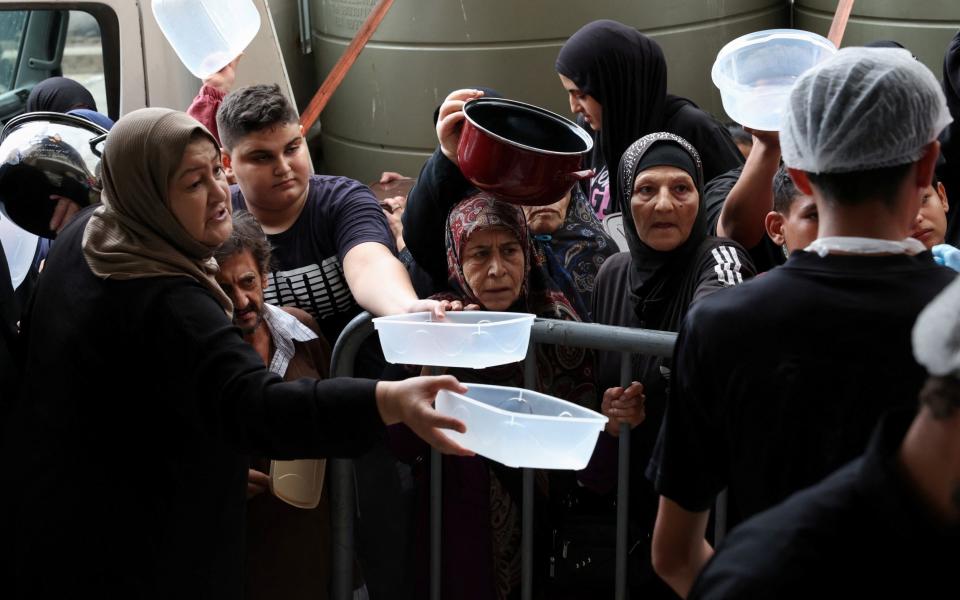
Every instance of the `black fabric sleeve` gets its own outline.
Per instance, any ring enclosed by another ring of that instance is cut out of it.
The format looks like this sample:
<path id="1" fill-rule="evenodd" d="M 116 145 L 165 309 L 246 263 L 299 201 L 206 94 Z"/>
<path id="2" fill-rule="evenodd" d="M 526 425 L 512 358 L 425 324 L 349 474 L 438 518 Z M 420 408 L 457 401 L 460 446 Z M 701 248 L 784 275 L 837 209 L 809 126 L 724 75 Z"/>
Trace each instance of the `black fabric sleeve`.
<path id="1" fill-rule="evenodd" d="M 442 287 L 447 279 L 447 270 L 445 232 L 447 216 L 450 210 L 467 192 L 471 187 L 456 165 L 451 162 L 438 147 L 424 165 L 415 185 L 407 197 L 407 202 L 402 218 L 404 240 L 416 262 L 433 278 L 435 284 Z"/>
<path id="2" fill-rule="evenodd" d="M 382 244 L 396 254 L 395 239 L 384 214 L 371 190 L 358 182 L 349 181 L 353 184 L 342 191 L 337 190 L 335 198 L 329 198 L 330 213 L 325 215 L 323 210 L 312 213 L 327 222 L 314 223 L 315 227 L 321 228 L 325 226 L 330 226 L 338 258 L 342 266 L 346 254 L 356 245 L 367 242 L 374 242 Z"/>
<path id="3" fill-rule="evenodd" d="M 726 128 L 715 119 L 694 105 L 687 104 L 677 112 L 670 129 L 686 139 L 696 148 L 702 159 L 705 185 L 716 177 L 744 164 L 743 157 Z"/>
<path id="4" fill-rule="evenodd" d="M 704 197 L 704 206 L 709 235 L 717 236 L 717 227 L 721 213 L 727 197 L 741 176 L 743 168 L 741 165 L 714 178 L 706 184 L 703 191 Z"/>
<path id="5" fill-rule="evenodd" d="M 244 341 L 211 295 L 194 282 L 172 287 L 154 302 L 148 315 L 155 329 L 153 336 L 160 348 L 170 349 L 159 353 L 165 363 L 156 371 L 168 374 L 164 381 L 154 382 L 170 391 L 169 401 L 185 420 L 244 453 L 283 459 L 359 455 L 385 436 L 385 426 L 379 415 L 375 398 L 376 381 L 342 378 L 323 380 L 301 379 L 286 383 L 267 370 L 258 354 Z"/>
<path id="6" fill-rule="evenodd" d="M 752 277 L 756 274 L 753 262 L 749 254 L 738 243 L 722 238 L 716 241 L 712 248 L 705 249 L 701 254 L 699 268 L 699 278 L 690 304 L 692 304 L 720 289 L 735 286 Z"/>
<path id="7" fill-rule="evenodd" d="M 702 331 L 701 318 L 706 323 L 710 319 L 694 306 L 681 327 L 674 353 L 674 383 L 671 387 L 664 417 L 653 454 L 645 474 L 659 494 L 670 499 L 692 513 L 710 510 L 717 494 L 725 487 L 728 478 L 725 457 L 729 456 L 723 435 L 716 405 L 720 389 L 713 386 L 718 370 L 717 359 L 722 356 L 722 351 L 709 342 L 711 336 Z"/>

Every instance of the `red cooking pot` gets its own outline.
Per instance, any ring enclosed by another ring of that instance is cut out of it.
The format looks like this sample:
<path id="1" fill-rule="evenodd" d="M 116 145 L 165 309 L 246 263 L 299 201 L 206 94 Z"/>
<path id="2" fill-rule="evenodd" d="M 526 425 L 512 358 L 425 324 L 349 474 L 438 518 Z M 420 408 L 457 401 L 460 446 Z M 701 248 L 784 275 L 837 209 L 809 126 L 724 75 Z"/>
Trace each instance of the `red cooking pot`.
<path id="1" fill-rule="evenodd" d="M 499 98 L 477 98 L 466 103 L 464 107 L 465 120 L 457 151 L 460 170 L 470 183 L 502 200 L 515 204 L 528 205 L 546 205 L 556 202 L 566 194 L 576 182 L 592 176 L 593 170 L 580 170 L 582 157 L 593 149 L 593 140 L 589 134 L 573 122 L 547 110 L 517 101 Z"/>

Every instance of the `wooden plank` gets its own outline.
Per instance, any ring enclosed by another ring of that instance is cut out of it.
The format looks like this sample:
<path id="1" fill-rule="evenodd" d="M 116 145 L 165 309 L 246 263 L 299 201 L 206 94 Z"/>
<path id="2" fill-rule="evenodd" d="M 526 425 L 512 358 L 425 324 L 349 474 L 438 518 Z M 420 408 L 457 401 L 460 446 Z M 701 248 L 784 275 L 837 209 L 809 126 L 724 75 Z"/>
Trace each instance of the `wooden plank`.
<path id="1" fill-rule="evenodd" d="M 831 25 L 827 38 L 839 49 L 855 0 L 840 0 Z"/>
<path id="2" fill-rule="evenodd" d="M 309 131 L 319 116 L 355 61 L 386 15 L 392 5 L 393 0 L 379 0 L 346 49 L 310 102 L 301 116 L 301 123 L 305 131 Z"/>

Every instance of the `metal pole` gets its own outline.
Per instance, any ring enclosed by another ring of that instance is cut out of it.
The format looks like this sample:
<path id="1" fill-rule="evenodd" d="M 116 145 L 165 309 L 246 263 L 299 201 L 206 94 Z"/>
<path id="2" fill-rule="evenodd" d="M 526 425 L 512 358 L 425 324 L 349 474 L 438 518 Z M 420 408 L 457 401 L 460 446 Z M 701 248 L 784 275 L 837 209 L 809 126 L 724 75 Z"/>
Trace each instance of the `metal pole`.
<path id="1" fill-rule="evenodd" d="M 442 471 L 443 459 L 442 454 L 437 450 L 431 447 L 430 458 L 430 592 L 430 600 L 441 600 L 442 576 Z M 433 375 L 441 373 L 441 369 L 434 367 L 424 367 L 424 374 Z"/>
<path id="2" fill-rule="evenodd" d="M 533 324 L 531 334 L 531 342 L 583 347 L 598 350 L 617 352 L 626 352 L 662 357 L 670 357 L 677 337 L 677 333 L 631 328 L 537 318 Z"/>
<path id="3" fill-rule="evenodd" d="M 329 485 L 331 520 L 331 597 L 336 600 L 353 600 L 353 573 L 355 550 L 354 518 L 356 509 L 356 493 L 352 459 L 334 459 L 329 461 L 330 469 L 330 480 Z M 363 342 L 374 330 L 370 315 L 364 312 L 355 317 L 345 328 L 337 340 L 331 357 L 331 374 L 336 377 L 348 377 L 353 375 L 355 358 L 358 351 Z"/>
<path id="4" fill-rule="evenodd" d="M 626 600 L 627 562 L 627 548 L 629 528 L 628 513 L 630 474 L 630 425 L 621 422 L 619 429 L 618 482 L 617 505 L 615 593 L 616 600 Z M 621 356 L 620 380 L 622 385 L 625 389 L 631 384 L 633 379 L 631 354 L 625 351 Z"/>
<path id="5" fill-rule="evenodd" d="M 521 600 L 531 600 L 533 584 L 533 559 L 534 487 L 535 473 L 533 469 L 525 468 L 522 472 L 522 541 L 521 545 L 522 577 Z M 524 387 L 531 390 L 537 389 L 537 379 L 536 344 L 530 344 L 524 363 Z"/>
<path id="6" fill-rule="evenodd" d="M 724 489 L 718 496 L 715 503 L 714 526 L 714 539 L 713 544 L 715 549 L 724 538 L 727 528 L 728 496 L 728 489 Z"/>
<path id="7" fill-rule="evenodd" d="M 331 529 L 332 571 L 331 576 L 332 598 L 339 600 L 350 600 L 353 596 L 354 519 L 356 500 L 352 460 L 342 459 L 329 460 L 330 483 L 329 488 L 331 519 Z"/>
<path id="8" fill-rule="evenodd" d="M 442 454 L 435 449 L 431 448 L 430 458 L 431 462 L 430 494 L 430 596 L 431 600 L 441 600 L 442 568 L 442 558 L 441 554 L 442 544 Z"/>

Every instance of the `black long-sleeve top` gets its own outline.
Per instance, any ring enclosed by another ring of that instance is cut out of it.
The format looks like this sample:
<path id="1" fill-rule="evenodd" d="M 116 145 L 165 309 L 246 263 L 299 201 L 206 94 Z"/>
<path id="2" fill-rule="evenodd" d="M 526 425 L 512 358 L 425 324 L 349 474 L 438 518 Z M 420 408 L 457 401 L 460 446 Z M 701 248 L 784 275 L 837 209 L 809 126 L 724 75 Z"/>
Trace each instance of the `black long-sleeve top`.
<path id="1" fill-rule="evenodd" d="M 374 381 L 341 379 L 284 381 L 270 373 L 210 293 L 190 277 L 157 277 L 122 281 L 98 278 L 89 269 L 80 249 L 88 214 L 66 227 L 48 260 L 25 324 L 26 362 L 24 387 L 11 442 L 16 497 L 14 542 L 17 549 L 15 595 L 64 596 L 88 589 L 106 597 L 241 597 L 246 476 L 249 454 L 278 458 L 357 455 L 386 433 L 376 407 Z"/>

